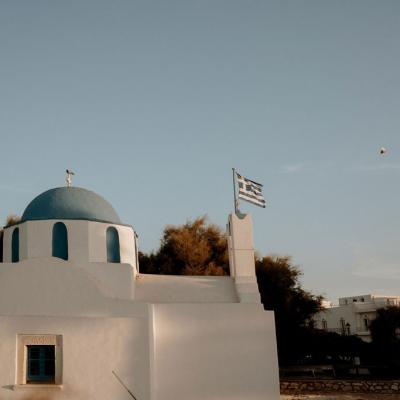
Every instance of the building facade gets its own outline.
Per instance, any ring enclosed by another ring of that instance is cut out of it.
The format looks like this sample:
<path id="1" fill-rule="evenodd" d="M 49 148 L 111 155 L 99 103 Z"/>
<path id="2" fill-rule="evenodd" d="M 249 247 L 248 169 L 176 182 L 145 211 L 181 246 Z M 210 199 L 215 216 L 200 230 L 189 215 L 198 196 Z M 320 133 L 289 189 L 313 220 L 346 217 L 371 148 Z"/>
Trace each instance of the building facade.
<path id="1" fill-rule="evenodd" d="M 384 308 L 393 305 L 400 306 L 400 296 L 383 296 L 368 294 L 356 296 L 339 298 L 339 305 L 327 306 L 323 311 L 314 316 L 315 327 L 321 329 L 345 335 L 356 335 L 367 342 L 371 342 L 371 337 L 369 328 L 370 322 L 376 318 L 376 311 L 380 308 Z"/>
<path id="2" fill-rule="evenodd" d="M 0 271 L 0 399 L 97 399 L 173 400 L 241 399 L 252 400 L 278 400 L 279 386 L 274 317 L 273 313 L 264 311 L 260 299 L 255 276 L 251 215 L 229 215 L 228 240 L 231 275 L 227 277 L 201 276 L 171 276 L 139 274 L 137 236 L 132 226 L 122 223 L 113 207 L 99 195 L 83 188 L 63 187 L 49 190 L 36 197 L 26 208 L 19 223 L 5 227 L 2 245 L 3 256 Z"/>

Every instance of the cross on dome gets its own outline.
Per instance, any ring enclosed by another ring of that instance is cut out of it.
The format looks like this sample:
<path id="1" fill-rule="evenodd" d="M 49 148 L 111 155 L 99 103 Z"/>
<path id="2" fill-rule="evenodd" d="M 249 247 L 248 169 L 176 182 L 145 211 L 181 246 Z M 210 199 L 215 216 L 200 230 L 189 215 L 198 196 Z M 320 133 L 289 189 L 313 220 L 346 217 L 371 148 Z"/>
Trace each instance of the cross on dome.
<path id="1" fill-rule="evenodd" d="M 76 174 L 74 172 L 68 169 L 66 169 L 66 173 L 67 175 L 65 180 L 67 185 L 67 187 L 71 187 L 72 185 L 72 180 L 71 176 Z"/>

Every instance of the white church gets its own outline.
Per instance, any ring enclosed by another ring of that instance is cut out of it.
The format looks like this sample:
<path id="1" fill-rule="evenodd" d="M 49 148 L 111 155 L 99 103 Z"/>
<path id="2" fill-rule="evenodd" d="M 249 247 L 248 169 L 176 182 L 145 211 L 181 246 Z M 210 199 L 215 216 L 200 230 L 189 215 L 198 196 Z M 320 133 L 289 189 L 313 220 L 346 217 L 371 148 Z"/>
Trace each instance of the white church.
<path id="1" fill-rule="evenodd" d="M 180 276 L 139 274 L 137 236 L 134 228 L 122 222 L 113 207 L 97 193 L 78 187 L 59 187 L 44 192 L 29 202 L 19 223 L 4 228 L 3 257 L 0 267 L 0 400 L 65 399 L 81 400 L 278 400 L 279 386 L 274 314 L 264 310 L 260 300 L 255 274 L 251 216 L 230 214 L 228 224 L 228 241 L 230 261 L 230 276 Z"/>

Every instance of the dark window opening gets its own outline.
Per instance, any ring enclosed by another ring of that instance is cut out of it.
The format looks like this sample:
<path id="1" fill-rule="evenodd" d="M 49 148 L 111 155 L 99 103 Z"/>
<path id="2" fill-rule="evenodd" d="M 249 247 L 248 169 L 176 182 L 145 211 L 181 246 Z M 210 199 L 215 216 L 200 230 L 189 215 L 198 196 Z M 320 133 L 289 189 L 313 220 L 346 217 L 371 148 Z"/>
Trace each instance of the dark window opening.
<path id="1" fill-rule="evenodd" d="M 113 227 L 109 227 L 106 232 L 106 236 L 107 256 L 107 262 L 112 263 L 120 263 L 120 248 L 118 231 Z"/>
<path id="2" fill-rule="evenodd" d="M 58 222 L 53 226 L 52 239 L 52 256 L 66 260 L 68 260 L 68 236 L 67 229 L 64 223 Z"/>
<path id="3" fill-rule="evenodd" d="M 26 379 L 27 383 L 55 383 L 55 346 L 49 345 L 27 345 L 27 375 Z"/>
<path id="4" fill-rule="evenodd" d="M 341 334 L 344 335 L 345 335 L 346 331 L 346 328 L 345 321 L 342 317 L 340 320 L 340 322 Z"/>
<path id="5" fill-rule="evenodd" d="M 12 236 L 12 241 L 11 245 L 12 249 L 12 262 L 19 262 L 19 228 L 15 228 L 13 231 Z"/>
<path id="6" fill-rule="evenodd" d="M 3 262 L 3 243 L 4 231 L 2 230 L 0 230 L 0 262 Z"/>

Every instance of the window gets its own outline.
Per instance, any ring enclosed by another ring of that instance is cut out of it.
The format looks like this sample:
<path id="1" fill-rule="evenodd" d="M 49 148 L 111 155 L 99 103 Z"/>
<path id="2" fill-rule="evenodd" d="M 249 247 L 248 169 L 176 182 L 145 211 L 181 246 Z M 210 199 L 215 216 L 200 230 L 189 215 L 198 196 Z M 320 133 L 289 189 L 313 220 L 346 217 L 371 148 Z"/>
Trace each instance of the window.
<path id="1" fill-rule="evenodd" d="M 112 263 L 120 263 L 120 250 L 119 237 L 118 232 L 115 227 L 109 227 L 106 232 L 106 236 L 107 256 L 107 262 Z"/>
<path id="2" fill-rule="evenodd" d="M 49 345 L 27 345 L 27 375 L 26 379 L 27 383 L 34 383 L 38 382 L 43 383 L 54 383 L 55 379 L 55 346 Z"/>
<path id="3" fill-rule="evenodd" d="M 365 330 L 369 330 L 369 327 L 370 323 L 369 318 L 366 316 L 364 316 L 363 320 L 364 328 Z"/>
<path id="4" fill-rule="evenodd" d="M 12 262 L 19 262 L 19 228 L 15 228 L 13 231 L 12 236 L 12 245 L 11 243 L 12 251 Z"/>
<path id="5" fill-rule="evenodd" d="M 327 322 L 324 318 L 322 321 L 322 329 L 326 330 L 327 328 Z"/>
<path id="6" fill-rule="evenodd" d="M 346 333 L 345 328 L 345 321 L 342 317 L 340 320 L 340 325 L 341 333 L 344 335 Z"/>
<path id="7" fill-rule="evenodd" d="M 17 385 L 49 385 L 60 386 L 62 383 L 62 335 L 31 335 L 19 334 L 17 337 Z"/>
<path id="8" fill-rule="evenodd" d="M 68 236 L 67 229 L 64 223 L 58 222 L 53 226 L 52 237 L 52 256 L 66 260 L 68 260 Z"/>

